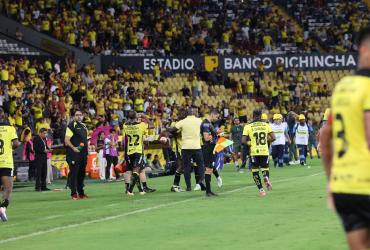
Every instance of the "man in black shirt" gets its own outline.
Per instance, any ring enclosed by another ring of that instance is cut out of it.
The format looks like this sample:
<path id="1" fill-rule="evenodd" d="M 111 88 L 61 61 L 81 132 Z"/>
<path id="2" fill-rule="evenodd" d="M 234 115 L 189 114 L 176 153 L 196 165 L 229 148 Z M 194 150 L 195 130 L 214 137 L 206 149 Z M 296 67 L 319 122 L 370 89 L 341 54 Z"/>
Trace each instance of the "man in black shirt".
<path id="1" fill-rule="evenodd" d="M 83 199 L 88 197 L 84 192 L 84 184 L 85 172 L 87 161 L 88 150 L 87 145 L 88 144 L 87 137 L 87 130 L 86 125 L 82 123 L 83 117 L 81 110 L 75 110 L 74 117 L 73 121 L 67 126 L 65 137 L 65 144 L 67 147 L 66 154 L 67 162 L 70 168 L 70 172 L 69 177 L 72 200 L 76 200 Z"/>
<path id="2" fill-rule="evenodd" d="M 218 186 L 221 187 L 222 185 L 222 180 L 214 166 L 215 155 L 213 151 L 215 147 L 217 140 L 217 132 L 215 128 L 212 123 L 213 122 L 217 121 L 218 117 L 218 111 L 215 109 L 211 109 L 210 113 L 206 119 L 202 121 L 201 127 L 202 143 L 203 141 L 202 149 L 204 161 L 204 164 L 206 168 L 205 174 L 206 192 L 207 196 L 217 195 L 211 191 L 211 176 L 213 172 L 217 178 Z M 196 190 L 201 187 L 196 186 Z"/>

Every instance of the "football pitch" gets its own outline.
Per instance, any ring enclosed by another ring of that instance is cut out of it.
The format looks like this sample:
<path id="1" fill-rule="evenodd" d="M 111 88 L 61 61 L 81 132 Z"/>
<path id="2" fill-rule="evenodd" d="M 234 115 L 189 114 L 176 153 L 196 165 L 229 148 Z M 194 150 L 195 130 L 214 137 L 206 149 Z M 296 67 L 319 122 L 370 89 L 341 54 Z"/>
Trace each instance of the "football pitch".
<path id="1" fill-rule="evenodd" d="M 8 211 L 9 222 L 0 224 L 0 249 L 71 249 L 202 249 L 316 249 L 347 249 L 344 235 L 336 215 L 326 208 L 325 177 L 320 162 L 316 160 L 310 162 L 311 168 L 303 167 L 298 165 L 286 167 L 282 169 L 271 169 L 271 176 L 273 191 L 267 193 L 266 197 L 259 197 L 250 172 L 237 173 L 233 165 L 227 165 L 221 173 L 224 184 L 222 188 L 217 187 L 213 176 L 213 189 L 220 197 L 205 198 L 203 191 L 175 193 L 169 191 L 172 184 L 173 176 L 148 179 L 149 186 L 157 189 L 157 192 L 141 196 L 137 193 L 133 198 L 124 195 L 124 182 L 104 183 L 97 181 L 86 181 L 86 191 L 92 198 L 76 201 L 69 200 L 69 191 L 35 193 L 33 187 L 16 188 Z M 63 188 L 65 183 L 59 180 L 49 188 Z M 184 187 L 183 178 L 180 184 Z"/>

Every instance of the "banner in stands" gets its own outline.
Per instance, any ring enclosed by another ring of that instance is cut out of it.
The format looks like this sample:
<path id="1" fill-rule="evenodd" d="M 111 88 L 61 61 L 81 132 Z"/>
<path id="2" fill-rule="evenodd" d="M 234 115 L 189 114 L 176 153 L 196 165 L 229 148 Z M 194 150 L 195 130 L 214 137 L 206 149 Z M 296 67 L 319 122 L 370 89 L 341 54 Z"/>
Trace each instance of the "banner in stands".
<path id="1" fill-rule="evenodd" d="M 342 54 L 311 54 L 289 55 L 272 55 L 250 56 L 241 57 L 237 56 L 199 56 L 177 57 L 123 57 L 103 56 L 102 61 L 103 70 L 106 70 L 112 63 L 128 69 L 138 69 L 142 72 L 151 72 L 157 63 L 163 69 L 168 68 L 175 72 L 190 72 L 194 70 L 205 70 L 210 72 L 214 69 L 219 69 L 225 72 L 241 72 L 256 71 L 259 63 L 262 62 L 265 66 L 265 71 L 275 71 L 278 62 L 282 62 L 286 69 L 294 67 L 302 68 L 304 70 L 330 70 L 356 68 L 357 62 L 357 55 L 353 53 L 346 53 Z"/>

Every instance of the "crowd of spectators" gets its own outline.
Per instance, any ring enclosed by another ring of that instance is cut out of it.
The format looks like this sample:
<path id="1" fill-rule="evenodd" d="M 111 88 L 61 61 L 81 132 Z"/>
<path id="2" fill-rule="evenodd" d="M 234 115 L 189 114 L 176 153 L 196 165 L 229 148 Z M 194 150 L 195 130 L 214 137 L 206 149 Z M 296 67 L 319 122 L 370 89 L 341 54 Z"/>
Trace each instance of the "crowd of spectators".
<path id="1" fill-rule="evenodd" d="M 64 41 L 70 45 L 76 46 L 95 54 L 111 54 L 116 55 L 129 50 L 150 50 L 169 55 L 209 53 L 207 54 L 228 53 L 243 55 L 254 54 L 263 51 L 267 52 L 284 50 L 284 44 L 295 47 L 294 52 L 309 52 L 319 50 L 316 42 L 299 31 L 293 21 L 286 17 L 268 1 L 262 0 L 238 0 L 234 1 L 216 0 L 131 0 L 97 1 L 63 0 L 59 1 L 51 0 L 30 1 L 22 0 L 0 0 L 0 6 L 5 14 L 25 25 Z"/>
<path id="2" fill-rule="evenodd" d="M 49 129 L 53 135 L 54 143 L 62 142 L 66 125 L 70 118 L 70 112 L 76 107 L 82 108 L 84 115 L 84 121 L 90 130 L 102 124 L 109 124 L 117 128 L 121 127 L 129 111 L 134 110 L 145 115 L 145 119 L 152 125 L 148 135 L 154 136 L 160 134 L 161 129 L 177 117 L 179 109 L 186 106 L 199 106 L 200 115 L 206 115 L 210 108 L 218 108 L 223 118 L 222 122 L 226 130 L 230 129 L 233 117 L 244 117 L 242 121 L 247 121 L 247 112 L 252 112 L 244 105 L 247 98 L 254 101 L 258 100 L 260 107 L 264 108 L 266 113 L 281 113 L 285 116 L 290 110 L 301 114 L 304 110 L 310 119 L 319 121 L 325 108 L 321 105 L 319 97 L 326 97 L 330 95 L 330 91 L 319 77 L 312 82 L 308 82 L 304 72 L 298 69 L 293 69 L 283 75 L 276 73 L 277 83 L 268 82 L 266 86 L 260 84 L 265 80 L 265 72 L 251 75 L 249 79 L 230 80 L 232 90 L 227 102 L 218 98 L 212 105 L 208 103 L 206 97 L 217 96 L 221 94 L 216 92 L 217 85 L 209 85 L 199 77 L 196 72 L 187 75 L 186 85 L 177 93 L 167 92 L 163 87 L 163 81 L 176 77 L 171 71 L 159 69 L 159 73 L 154 70 L 152 75 L 145 75 L 137 71 L 131 72 L 118 66 L 111 65 L 105 74 L 97 74 L 93 65 L 86 65 L 78 71 L 72 58 L 67 58 L 65 62 L 47 60 L 40 62 L 23 57 L 16 59 L 12 58 L 6 61 L 0 60 L 0 67 L 1 86 L 0 95 L 0 106 L 8 113 L 11 124 L 17 127 L 19 133 L 26 127 L 30 127 L 33 132 L 37 132 L 42 128 Z M 219 82 L 220 86 L 225 82 Z"/>
<path id="3" fill-rule="evenodd" d="M 317 39 L 326 50 L 337 52 L 346 52 L 356 50 L 355 43 L 356 34 L 360 31 L 360 29 L 369 25 L 369 10 L 364 0 L 330 0 L 326 1 L 320 0 L 278 0 L 278 2 L 286 7 L 289 13 L 297 19 L 302 25 L 304 29 L 305 39 L 312 37 L 312 38 Z"/>

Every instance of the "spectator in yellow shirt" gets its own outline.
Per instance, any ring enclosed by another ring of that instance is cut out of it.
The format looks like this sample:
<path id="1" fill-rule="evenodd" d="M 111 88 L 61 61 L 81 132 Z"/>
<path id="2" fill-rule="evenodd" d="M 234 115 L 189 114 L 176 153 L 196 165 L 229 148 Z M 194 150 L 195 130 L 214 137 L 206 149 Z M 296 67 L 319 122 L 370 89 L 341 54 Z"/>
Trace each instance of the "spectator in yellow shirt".
<path id="1" fill-rule="evenodd" d="M 254 82 L 251 76 L 247 82 L 247 97 L 248 99 L 252 99 L 254 94 Z"/>
<path id="2" fill-rule="evenodd" d="M 9 73 L 8 68 L 5 64 L 5 66 L 2 66 L 0 74 L 1 74 L 1 81 L 3 87 L 5 85 L 8 84 L 9 80 Z"/>
<path id="3" fill-rule="evenodd" d="M 45 118 L 41 118 L 36 124 L 35 129 L 36 131 L 34 132 L 39 133 L 40 129 L 44 128 L 48 130 L 50 129 L 50 125 L 49 124 L 46 120 Z"/>
<path id="4" fill-rule="evenodd" d="M 265 51 L 268 52 L 272 51 L 272 38 L 269 34 L 265 34 L 262 39 L 263 40 L 264 48 Z"/>
<path id="5" fill-rule="evenodd" d="M 67 36 L 67 40 L 69 45 L 76 46 L 76 34 L 74 32 L 70 31 Z"/>

